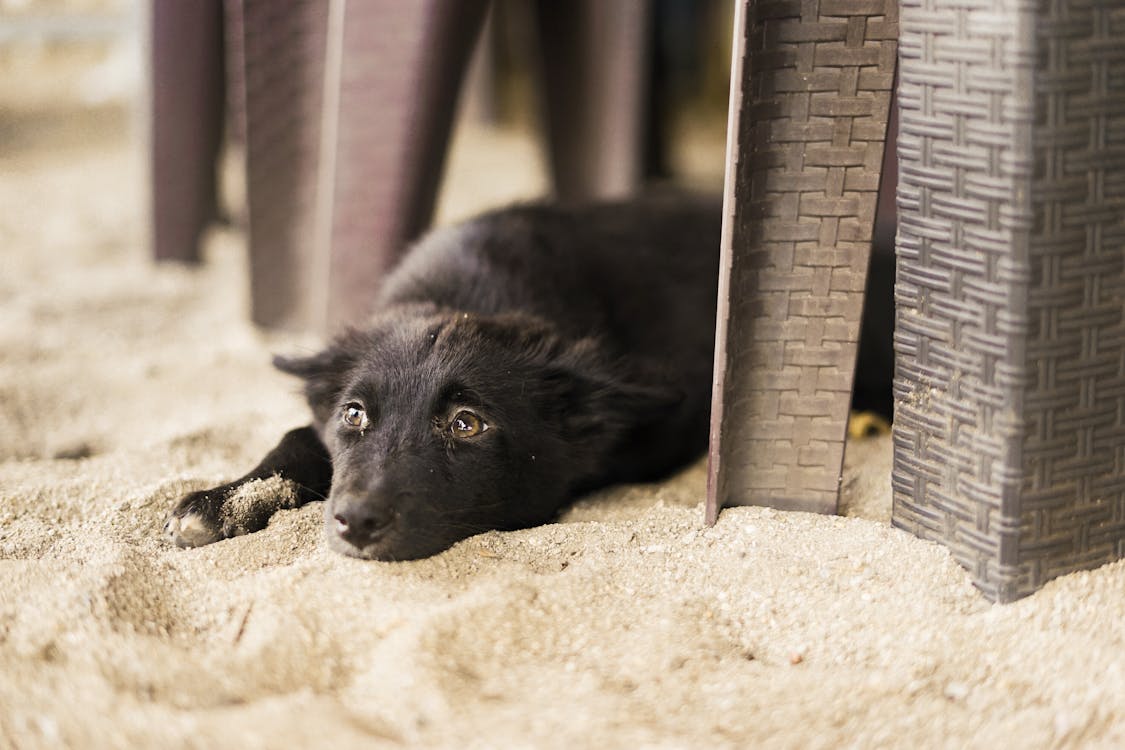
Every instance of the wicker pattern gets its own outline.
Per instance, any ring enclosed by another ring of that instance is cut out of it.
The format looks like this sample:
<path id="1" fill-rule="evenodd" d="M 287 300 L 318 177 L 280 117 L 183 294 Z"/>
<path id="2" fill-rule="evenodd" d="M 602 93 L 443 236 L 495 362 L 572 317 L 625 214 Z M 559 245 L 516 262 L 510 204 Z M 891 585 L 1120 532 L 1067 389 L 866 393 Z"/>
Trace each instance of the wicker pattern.
<path id="1" fill-rule="evenodd" d="M 327 329 L 359 320 L 370 311 L 372 291 L 408 243 L 430 224 L 460 84 L 487 8 L 486 0 L 369 0 L 344 3 L 339 36 L 339 69 L 328 97 L 324 123 L 332 129 L 329 141 L 335 149 L 328 168 L 320 174 L 326 236 L 318 238 L 330 265 L 321 285 L 330 292 L 323 303 Z"/>
<path id="2" fill-rule="evenodd" d="M 1052 577 L 1118 558 L 1125 541 L 1125 180 L 1125 3 L 1084 0 L 1042 0 L 1020 4 L 966 3 L 949 0 L 904 0 L 902 17 L 900 214 L 894 491 L 894 524 L 948 545 L 987 595 L 1002 602 L 1028 594 Z"/>
<path id="3" fill-rule="evenodd" d="M 329 0 L 295 0 L 283 4 L 270 0 L 227 0 L 233 114 L 236 131 L 245 131 L 249 245 L 252 279 L 252 317 L 258 324 L 296 328 L 308 328 L 322 316 L 310 307 L 308 295 L 302 293 L 314 261 L 318 160 L 323 85 L 326 26 Z"/>
<path id="4" fill-rule="evenodd" d="M 740 90 L 732 97 L 733 171 L 728 161 L 727 206 L 735 208 L 725 227 L 712 433 L 712 469 L 708 509 L 711 520 L 723 504 L 766 504 L 785 509 L 835 511 L 888 112 L 896 62 L 897 0 L 789 0 L 740 4 L 743 56 Z"/>
<path id="5" fill-rule="evenodd" d="M 156 260 L 199 261 L 200 234 L 217 213 L 216 162 L 222 143 L 223 128 L 222 5 L 215 1 L 184 3 L 173 0 L 152 0 L 149 15 L 151 88 L 149 92 L 151 168 L 151 243 Z"/>
<path id="6" fill-rule="evenodd" d="M 635 192 L 644 175 L 643 155 L 648 128 L 654 125 L 645 121 L 650 76 L 649 63 L 650 16 L 655 5 L 647 0 L 539 0 L 534 6 L 541 75 L 543 111 L 555 196 L 565 201 L 618 197 Z"/>

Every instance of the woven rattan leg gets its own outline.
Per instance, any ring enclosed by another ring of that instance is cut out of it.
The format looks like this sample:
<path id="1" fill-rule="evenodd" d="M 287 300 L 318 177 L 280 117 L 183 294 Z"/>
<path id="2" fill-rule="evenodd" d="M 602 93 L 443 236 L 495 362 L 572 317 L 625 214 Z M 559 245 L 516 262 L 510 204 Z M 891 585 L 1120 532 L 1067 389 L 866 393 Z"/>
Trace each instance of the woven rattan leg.
<path id="1" fill-rule="evenodd" d="M 1125 4 L 1120 0 L 1039 0 L 1029 3 L 960 3 L 953 0 L 903 0 L 902 27 L 898 309 L 893 523 L 923 537 L 944 542 L 989 597 L 1004 602 L 1030 593 L 1050 578 L 1119 558 L 1125 548 L 1125 147 Z"/>
<path id="2" fill-rule="evenodd" d="M 460 80 L 484 15 L 485 0 L 400 2 L 396 0 L 301 0 L 286 4 L 264 0 L 231 0 L 235 47 L 241 55 L 243 106 L 247 146 L 247 182 L 253 318 L 259 324 L 326 331 L 361 318 L 371 304 L 371 291 L 407 241 L 424 229 L 430 220 Z"/>
<path id="3" fill-rule="evenodd" d="M 325 101 L 326 154 L 321 173 L 320 257 L 329 264 L 321 268 L 317 287 L 328 295 L 321 303 L 327 328 L 356 321 L 370 310 L 372 289 L 398 256 L 406 243 L 424 230 L 430 222 L 460 86 L 488 7 L 485 0 L 365 0 L 361 2 L 332 1 L 344 9 L 330 24 L 329 85 Z"/>
<path id="4" fill-rule="evenodd" d="M 636 188 L 642 176 L 645 150 L 643 124 L 648 92 L 649 3 L 644 0 L 541 0 L 536 6 L 542 61 L 544 96 L 549 151 L 556 195 L 563 200 L 624 195 Z"/>
<path id="5" fill-rule="evenodd" d="M 252 317 L 258 325 L 294 328 L 312 328 L 324 315 L 312 303 L 310 282 L 315 264 L 315 226 L 319 143 L 327 21 L 329 0 L 297 0 L 281 3 L 270 0 L 227 0 L 232 67 L 232 100 L 238 129 L 244 129 L 246 158 L 247 224 L 250 260 Z"/>
<path id="6" fill-rule="evenodd" d="M 222 4 L 216 0 L 185 3 L 177 0 L 152 0 L 150 21 L 151 85 L 151 109 L 152 249 L 157 260 L 198 261 L 200 233 L 215 216 L 217 203 L 216 166 L 223 129 L 223 59 Z"/>
<path id="7" fill-rule="evenodd" d="M 723 504 L 761 504 L 788 509 L 833 512 L 836 506 L 864 291 L 896 56 L 897 0 L 816 0 L 765 2 L 738 2 L 728 146 L 726 205 L 720 287 L 708 518 L 712 521 Z"/>

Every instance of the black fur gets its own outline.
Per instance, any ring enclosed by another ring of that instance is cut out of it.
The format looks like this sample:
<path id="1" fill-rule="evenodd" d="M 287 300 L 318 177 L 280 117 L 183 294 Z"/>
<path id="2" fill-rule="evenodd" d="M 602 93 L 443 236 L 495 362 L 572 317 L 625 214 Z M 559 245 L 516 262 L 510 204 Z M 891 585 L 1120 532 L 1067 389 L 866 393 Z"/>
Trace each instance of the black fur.
<path id="1" fill-rule="evenodd" d="M 332 547 L 347 554 L 378 559 L 403 559 L 429 556 L 470 535 L 489 529 L 512 529 L 548 522 L 577 494 L 609 483 L 657 479 L 703 452 L 708 430 L 721 210 L 718 201 L 679 195 L 576 207 L 529 205 L 491 213 L 453 228 L 436 231 L 418 243 L 385 282 L 375 299 L 375 314 L 367 325 L 344 333 L 316 356 L 275 359 L 276 367 L 304 379 L 314 425 L 294 432 L 250 474 L 228 485 L 185 497 L 173 510 L 167 529 L 178 545 L 195 545 L 231 535 L 218 521 L 223 501 L 246 480 L 278 473 L 306 487 L 301 501 L 327 494 L 326 515 Z M 474 436 L 457 437 L 450 427 L 472 427 L 476 417 L 487 427 Z M 240 528 L 262 528 L 269 519 L 242 519 Z"/>

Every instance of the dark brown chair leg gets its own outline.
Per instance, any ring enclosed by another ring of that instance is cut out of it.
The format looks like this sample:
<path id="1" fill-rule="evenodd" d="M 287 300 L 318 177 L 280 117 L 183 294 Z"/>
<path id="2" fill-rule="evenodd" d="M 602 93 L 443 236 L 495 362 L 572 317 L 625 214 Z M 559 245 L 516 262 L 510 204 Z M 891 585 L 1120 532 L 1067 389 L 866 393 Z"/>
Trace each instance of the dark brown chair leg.
<path id="1" fill-rule="evenodd" d="M 708 517 L 713 522 L 722 505 L 754 504 L 806 511 L 835 512 L 869 255 L 896 58 L 897 0 L 824 0 L 796 3 L 742 1 L 738 6 L 732 86 L 717 342 Z"/>
<path id="2" fill-rule="evenodd" d="M 228 0 L 234 119 L 245 132 L 247 220 L 251 283 L 251 316 L 258 325 L 311 329 L 324 314 L 312 306 L 310 283 L 315 262 L 315 228 L 325 50 L 329 0 L 297 0 L 281 3 L 270 0 Z"/>
<path id="3" fill-rule="evenodd" d="M 372 290 L 408 241 L 422 231 L 430 221 L 461 77 L 484 16 L 486 0 L 421 0 L 417 2 L 314 0 L 284 4 L 266 0 L 238 0 L 234 5 L 242 52 L 245 89 L 249 221 L 254 321 L 265 325 L 327 330 L 361 319 L 371 303 Z"/>
<path id="4" fill-rule="evenodd" d="M 556 195 L 563 200 L 592 197 L 611 197 L 628 193 L 635 189 L 643 176 L 644 139 L 643 122 L 647 110 L 648 62 L 650 7 L 646 0 L 569 0 L 565 2 L 542 0 L 537 5 L 538 36 L 542 52 L 542 72 L 548 144 Z"/>
<path id="5" fill-rule="evenodd" d="M 328 297 L 320 302 L 328 329 L 360 318 L 369 310 L 372 289 L 408 243 L 430 224 L 461 82 L 487 10 L 487 0 L 369 0 L 347 3 L 337 28 L 330 24 L 328 90 L 325 97 L 325 145 L 335 143 L 335 150 L 325 154 L 321 169 L 318 252 L 329 261 L 316 282 Z M 338 43 L 338 58 L 332 51 Z"/>
<path id="6" fill-rule="evenodd" d="M 198 261 L 200 236 L 207 223 L 215 217 L 217 201 L 216 166 L 222 138 L 224 102 L 222 7 L 220 0 L 181 2 L 177 0 L 152 0 L 150 21 L 151 85 L 151 149 L 152 249 L 157 260 Z"/>

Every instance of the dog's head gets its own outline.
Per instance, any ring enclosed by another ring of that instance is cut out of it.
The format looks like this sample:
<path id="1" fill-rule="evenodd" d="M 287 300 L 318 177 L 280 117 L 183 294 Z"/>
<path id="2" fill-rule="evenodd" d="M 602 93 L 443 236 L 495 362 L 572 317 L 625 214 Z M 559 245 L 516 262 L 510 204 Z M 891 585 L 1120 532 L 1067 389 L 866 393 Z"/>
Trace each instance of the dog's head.
<path id="1" fill-rule="evenodd" d="M 541 320 L 522 315 L 396 314 L 385 316 L 370 329 L 345 333 L 319 354 L 305 358 L 278 358 L 277 367 L 304 379 L 315 422 L 333 458 L 332 489 L 325 508 L 331 547 L 348 555 L 385 560 L 410 559 L 436 554 L 459 540 L 486 530 L 519 528 L 549 521 L 640 415 L 670 408 L 677 400 L 670 391 L 625 383 L 590 339 L 567 340 Z"/>

